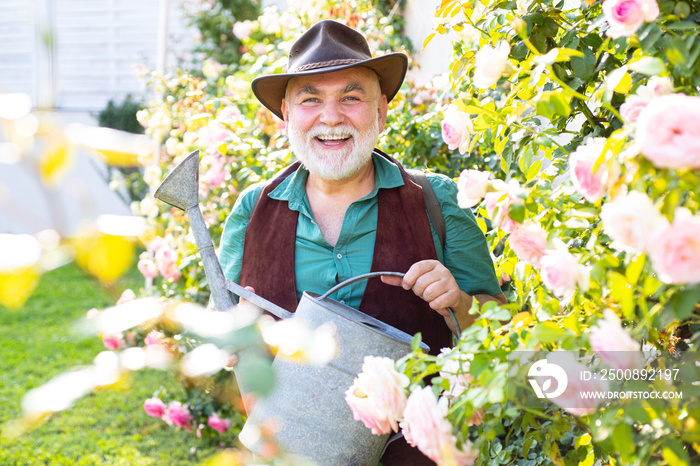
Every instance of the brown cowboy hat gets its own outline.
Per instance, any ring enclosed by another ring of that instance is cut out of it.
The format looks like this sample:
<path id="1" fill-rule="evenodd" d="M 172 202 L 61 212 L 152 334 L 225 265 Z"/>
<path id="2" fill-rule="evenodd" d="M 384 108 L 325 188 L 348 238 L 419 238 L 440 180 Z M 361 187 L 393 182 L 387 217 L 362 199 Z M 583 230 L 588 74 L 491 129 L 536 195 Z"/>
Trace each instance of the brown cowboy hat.
<path id="1" fill-rule="evenodd" d="M 339 22 L 331 20 L 324 20 L 314 25 L 293 44 L 289 54 L 287 73 L 261 76 L 252 80 L 252 90 L 261 103 L 279 117 L 283 118 L 281 107 L 288 81 L 294 76 L 321 74 L 361 66 L 373 69 L 378 75 L 382 92 L 390 102 L 400 88 L 407 70 L 407 56 L 402 53 L 390 53 L 373 59 L 366 40 L 359 32 Z"/>

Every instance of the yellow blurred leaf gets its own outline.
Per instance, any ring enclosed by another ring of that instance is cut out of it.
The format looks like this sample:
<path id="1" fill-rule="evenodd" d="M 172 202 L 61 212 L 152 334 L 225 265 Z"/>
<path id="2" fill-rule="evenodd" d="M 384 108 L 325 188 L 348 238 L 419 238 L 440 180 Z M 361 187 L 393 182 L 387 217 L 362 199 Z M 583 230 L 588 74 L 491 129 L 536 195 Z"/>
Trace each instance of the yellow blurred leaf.
<path id="1" fill-rule="evenodd" d="M 97 155 L 109 165 L 124 167 L 130 167 L 142 165 L 140 154 L 131 153 L 100 149 L 96 150 Z"/>
<path id="2" fill-rule="evenodd" d="M 35 266 L 30 266 L 7 271 L 8 270 L 0 270 L 0 304 L 11 309 L 20 309 L 34 290 L 41 276 L 40 269 Z"/>
<path id="3" fill-rule="evenodd" d="M 38 282 L 41 274 L 39 264 L 41 257 L 41 246 L 37 239 L 31 235 L 21 234 L 0 234 L 0 304 L 13 309 L 20 308 L 31 294 Z"/>
<path id="4" fill-rule="evenodd" d="M 74 158 L 73 152 L 65 139 L 58 137 L 54 137 L 49 140 L 46 148 L 39 161 L 39 170 L 42 180 L 45 184 L 54 185 L 61 179 L 73 162 Z"/>
<path id="5" fill-rule="evenodd" d="M 135 245 L 131 238 L 106 234 L 92 230 L 82 233 L 73 239 L 76 256 L 76 263 L 86 270 L 104 284 L 109 284 L 113 282 L 126 272 L 133 262 L 135 251 Z"/>
<path id="6" fill-rule="evenodd" d="M 130 133 L 109 128 L 91 127 L 73 123 L 66 128 L 66 137 L 70 143 L 91 149 L 108 164 L 118 166 L 134 166 L 141 165 L 151 157 L 155 149 L 154 142 L 149 136 Z"/>

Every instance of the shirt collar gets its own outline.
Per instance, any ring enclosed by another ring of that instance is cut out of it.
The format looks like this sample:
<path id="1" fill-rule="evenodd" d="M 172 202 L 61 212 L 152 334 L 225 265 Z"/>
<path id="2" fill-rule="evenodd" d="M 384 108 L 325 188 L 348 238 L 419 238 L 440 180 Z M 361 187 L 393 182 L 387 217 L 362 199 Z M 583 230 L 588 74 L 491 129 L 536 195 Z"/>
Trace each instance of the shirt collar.
<path id="1" fill-rule="evenodd" d="M 273 199 L 289 202 L 289 208 L 293 210 L 301 211 L 306 204 L 305 200 L 306 196 L 305 186 L 309 171 L 302 165 L 297 170 L 285 179 L 274 189 L 270 192 L 269 196 Z M 397 165 L 377 153 L 372 154 L 375 171 L 375 188 L 365 199 L 373 197 L 377 195 L 379 189 L 387 189 L 399 187 L 404 184 L 400 169 Z"/>

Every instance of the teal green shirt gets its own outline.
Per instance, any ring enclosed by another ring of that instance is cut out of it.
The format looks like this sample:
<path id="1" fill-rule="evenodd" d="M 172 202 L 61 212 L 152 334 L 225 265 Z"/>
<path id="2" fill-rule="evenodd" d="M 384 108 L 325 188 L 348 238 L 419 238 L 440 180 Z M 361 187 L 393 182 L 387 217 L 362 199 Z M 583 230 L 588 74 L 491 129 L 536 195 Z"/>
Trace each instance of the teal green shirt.
<path id="1" fill-rule="evenodd" d="M 370 271 L 373 254 L 377 222 L 379 189 L 395 188 L 404 184 L 399 168 L 389 160 L 374 154 L 375 176 L 375 187 L 371 193 L 350 205 L 346 212 L 337 245 L 331 246 L 324 240 L 311 212 L 305 189 L 308 172 L 303 166 L 279 184 L 269 195 L 274 199 L 288 201 L 289 208 L 299 212 L 296 234 L 295 253 L 295 275 L 298 299 L 305 290 L 323 293 L 342 281 Z M 485 237 L 479 228 L 471 210 L 461 210 L 456 202 L 457 184 L 446 176 L 428 173 L 428 179 L 440 203 L 446 226 L 445 248 L 441 249 L 439 238 L 431 225 L 438 258 L 453 274 L 461 290 L 471 294 L 481 293 L 495 295 L 501 292 Z M 225 225 L 219 251 L 219 256 L 224 274 L 229 280 L 238 283 L 241 270 L 245 231 L 263 183 L 259 183 L 246 189 L 239 197 Z M 358 309 L 367 281 L 361 281 L 341 289 L 330 297 Z"/>

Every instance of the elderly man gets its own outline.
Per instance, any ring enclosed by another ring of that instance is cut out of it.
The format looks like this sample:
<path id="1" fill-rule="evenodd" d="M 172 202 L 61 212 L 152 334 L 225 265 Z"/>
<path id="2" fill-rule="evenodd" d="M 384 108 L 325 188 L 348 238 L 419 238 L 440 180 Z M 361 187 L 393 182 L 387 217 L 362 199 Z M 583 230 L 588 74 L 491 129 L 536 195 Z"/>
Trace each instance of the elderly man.
<path id="1" fill-rule="evenodd" d="M 457 207 L 455 183 L 447 177 L 429 174 L 428 180 L 439 202 L 447 232 L 443 246 L 427 214 L 423 191 L 394 159 L 374 149 L 386 121 L 388 104 L 402 85 L 407 66 L 407 56 L 396 52 L 373 58 L 363 35 L 340 23 L 328 20 L 314 25 L 292 45 L 287 73 L 256 78 L 252 84 L 255 95 L 267 108 L 286 122 L 291 149 L 298 160 L 267 183 L 253 186 L 242 193 L 225 225 L 219 256 L 226 277 L 253 289 L 260 295 L 293 312 L 304 290 L 322 293 L 343 280 L 372 271 L 404 271 L 406 276 L 374 278 L 342 289 L 333 298 L 411 334 L 420 332 L 433 353 L 450 344 L 454 326 L 446 308 L 452 308 L 462 329 L 470 325 L 473 316 L 468 313 L 474 299 L 481 303 L 490 300 L 504 302 L 485 239 L 471 212 Z M 433 464 L 417 450 L 400 441 L 390 444 L 382 460 L 385 465 Z"/>

